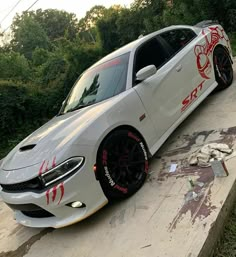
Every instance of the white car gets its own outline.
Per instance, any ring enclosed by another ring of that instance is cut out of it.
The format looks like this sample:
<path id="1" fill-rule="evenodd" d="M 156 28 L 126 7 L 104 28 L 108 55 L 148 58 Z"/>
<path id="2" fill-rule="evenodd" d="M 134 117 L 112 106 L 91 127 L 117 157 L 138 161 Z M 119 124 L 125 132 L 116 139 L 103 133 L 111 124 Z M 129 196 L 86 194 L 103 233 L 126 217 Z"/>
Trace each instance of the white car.
<path id="1" fill-rule="evenodd" d="M 13 149 L 4 160 L 0 168 L 0 193 L 4 202 L 14 210 L 16 220 L 23 225 L 33 227 L 52 227 L 59 228 L 79 221 L 94 213 L 105 205 L 111 200 L 125 198 L 135 193 L 143 184 L 148 173 L 148 160 L 160 147 L 175 129 L 217 86 L 221 89 L 227 88 L 233 81 L 232 54 L 228 37 L 220 25 L 203 23 L 199 26 L 172 26 L 143 37 L 125 46 L 105 57 L 83 73 L 75 84 L 57 116 L 29 136 Z"/>

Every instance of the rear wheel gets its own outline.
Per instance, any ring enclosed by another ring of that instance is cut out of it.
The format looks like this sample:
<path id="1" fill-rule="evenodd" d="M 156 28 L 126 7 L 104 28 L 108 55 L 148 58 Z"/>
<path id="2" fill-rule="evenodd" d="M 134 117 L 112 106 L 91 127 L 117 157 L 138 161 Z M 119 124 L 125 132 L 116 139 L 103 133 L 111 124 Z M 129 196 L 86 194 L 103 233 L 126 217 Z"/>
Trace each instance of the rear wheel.
<path id="1" fill-rule="evenodd" d="M 228 54 L 225 49 L 219 47 L 215 49 L 214 54 L 214 67 L 216 80 L 218 84 L 218 88 L 216 89 L 222 90 L 228 87 L 232 84 L 233 78 L 233 70 L 231 60 Z"/>
<path id="2" fill-rule="evenodd" d="M 105 194 L 109 200 L 120 199 L 128 197 L 138 191 L 138 190 L 143 184 L 146 178 L 148 171 L 148 157 L 145 145 L 142 139 L 135 133 L 131 131 L 127 130 L 118 130 L 109 135 L 102 144 L 98 151 L 97 164 L 99 180 Z"/>

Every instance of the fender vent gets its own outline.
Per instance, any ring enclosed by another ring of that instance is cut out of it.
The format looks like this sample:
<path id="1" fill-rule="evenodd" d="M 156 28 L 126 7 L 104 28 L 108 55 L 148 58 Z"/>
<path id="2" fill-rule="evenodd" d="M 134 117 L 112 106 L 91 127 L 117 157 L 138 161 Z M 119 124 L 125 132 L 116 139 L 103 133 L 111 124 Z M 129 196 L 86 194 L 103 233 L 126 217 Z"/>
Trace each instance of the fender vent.
<path id="1" fill-rule="evenodd" d="M 31 144 L 33 145 L 29 145 L 21 147 L 20 150 L 22 152 L 31 150 L 37 145 L 35 144 Z"/>

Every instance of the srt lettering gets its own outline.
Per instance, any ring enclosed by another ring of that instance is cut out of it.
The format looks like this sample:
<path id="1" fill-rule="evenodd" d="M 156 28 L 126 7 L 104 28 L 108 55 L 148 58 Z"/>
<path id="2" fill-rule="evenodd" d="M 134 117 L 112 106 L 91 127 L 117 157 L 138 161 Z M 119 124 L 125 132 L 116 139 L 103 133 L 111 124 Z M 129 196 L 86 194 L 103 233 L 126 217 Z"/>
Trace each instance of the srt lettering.
<path id="1" fill-rule="evenodd" d="M 205 81 L 203 81 L 182 101 L 182 105 L 183 105 L 181 109 L 181 112 L 185 111 L 198 97 L 198 93 L 202 90 L 203 86 L 203 85 Z"/>

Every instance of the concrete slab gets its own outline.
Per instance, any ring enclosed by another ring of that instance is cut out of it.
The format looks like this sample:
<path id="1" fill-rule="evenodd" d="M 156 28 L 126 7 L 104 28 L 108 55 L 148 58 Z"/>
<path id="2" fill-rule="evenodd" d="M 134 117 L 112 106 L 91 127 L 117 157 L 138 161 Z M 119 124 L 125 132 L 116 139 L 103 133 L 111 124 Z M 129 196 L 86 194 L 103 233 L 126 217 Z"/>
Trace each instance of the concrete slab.
<path id="1" fill-rule="evenodd" d="M 211 95 L 176 131 L 152 159 L 149 178 L 142 189 L 135 195 L 128 200 L 106 207 L 93 216 L 82 222 L 69 227 L 58 230 L 46 229 L 41 230 L 26 228 L 16 224 L 12 217 L 12 212 L 0 201 L 0 257 L 44 256 L 57 257 L 64 256 L 75 257 L 144 257 L 148 256 L 163 257 L 186 257 L 209 256 L 218 237 L 235 196 L 236 167 L 236 158 L 227 161 L 227 167 L 229 171 L 229 176 L 225 178 L 214 178 L 211 168 L 189 168 L 186 162 L 188 155 L 207 142 L 225 142 L 234 147 L 236 139 L 236 104 L 234 100 L 236 96 L 236 82 L 232 87 L 220 93 Z M 188 180 L 190 177 L 195 183 L 194 191 L 200 194 L 199 199 L 191 200 L 191 188 Z M 177 164 L 177 172 L 169 173 L 171 163 Z"/>

